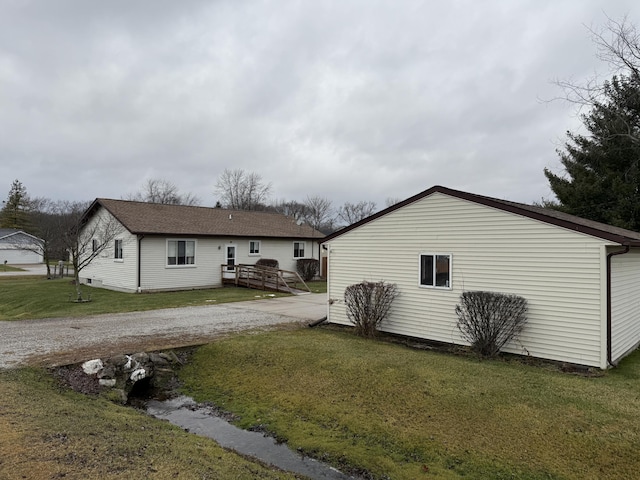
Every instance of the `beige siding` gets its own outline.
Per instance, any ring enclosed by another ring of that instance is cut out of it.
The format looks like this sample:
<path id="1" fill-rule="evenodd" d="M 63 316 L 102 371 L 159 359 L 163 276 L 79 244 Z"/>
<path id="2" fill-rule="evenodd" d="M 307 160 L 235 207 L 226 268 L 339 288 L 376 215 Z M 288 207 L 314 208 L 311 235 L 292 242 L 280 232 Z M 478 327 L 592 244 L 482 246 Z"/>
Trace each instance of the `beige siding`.
<path id="1" fill-rule="evenodd" d="M 348 324 L 342 299 L 346 286 L 365 280 L 383 280 L 398 284 L 400 295 L 394 305 L 390 319 L 382 326 L 385 331 L 450 343 L 464 343 L 456 327 L 455 307 L 462 291 L 483 290 L 521 295 L 529 301 L 529 322 L 519 341 L 509 345 L 508 351 L 556 360 L 602 367 L 601 256 L 603 241 L 520 216 L 442 194 L 436 193 L 353 230 L 331 241 L 329 256 L 329 297 L 337 301 L 330 307 L 330 321 Z M 418 287 L 419 253 L 446 253 L 452 255 L 452 289 L 438 289 Z"/>
<path id="2" fill-rule="evenodd" d="M 137 237 L 122 227 L 120 234 L 114 238 L 122 240 L 123 259 L 114 259 L 115 251 L 115 247 L 113 239 L 110 243 L 93 261 L 80 272 L 81 283 L 90 283 L 94 286 L 129 292 L 136 292 L 137 282 Z M 89 221 L 94 222 L 100 221 L 100 218 L 110 216 L 104 209 Z M 88 230 L 91 230 L 90 225 Z"/>
<path id="3" fill-rule="evenodd" d="M 237 239 L 233 241 L 237 246 L 238 263 L 249 264 L 255 264 L 258 259 L 263 258 L 274 259 L 278 260 L 280 269 L 292 271 L 296 271 L 297 261 L 293 256 L 294 252 L 293 246 L 295 241 L 291 239 L 267 239 L 256 237 L 257 238 Z M 319 259 L 319 246 L 317 242 L 312 240 L 294 240 L 298 242 L 305 242 L 305 254 L 304 258 L 312 258 Z M 249 255 L 249 240 L 257 240 L 261 241 L 261 248 L 260 255 Z"/>
<path id="4" fill-rule="evenodd" d="M 626 354 L 640 343 L 640 249 L 636 248 L 625 254 L 612 257 L 611 262 L 611 280 L 612 294 L 611 298 L 612 320 L 612 361 L 616 361 Z"/>
<path id="5" fill-rule="evenodd" d="M 175 266 L 167 266 L 167 237 L 146 237 L 142 240 L 141 253 L 142 272 L 141 277 L 141 288 L 144 291 L 184 289 L 222 286 L 221 265 L 226 264 L 226 246 L 231 245 L 236 246 L 236 264 L 254 264 L 259 258 L 274 258 L 278 260 L 282 269 L 295 271 L 296 265 L 293 255 L 293 240 L 253 238 L 249 239 L 229 238 L 179 238 L 183 240 L 196 240 L 196 256 L 195 265 Z M 261 242 L 260 255 L 249 255 L 249 240 L 257 240 Z M 317 243 L 313 241 L 316 259 L 318 248 Z M 312 242 L 307 240 L 307 249 L 311 246 Z M 307 259 L 311 254 L 311 249 L 307 253 Z"/>
<path id="6" fill-rule="evenodd" d="M 223 245 L 222 240 L 207 238 L 182 238 L 152 237 L 146 236 L 141 243 L 141 271 L 140 286 L 143 291 L 189 289 L 221 286 L 221 264 L 226 262 L 224 248 L 217 249 Z M 195 240 L 195 265 L 167 266 L 167 243 L 168 239 L 185 240 Z"/>

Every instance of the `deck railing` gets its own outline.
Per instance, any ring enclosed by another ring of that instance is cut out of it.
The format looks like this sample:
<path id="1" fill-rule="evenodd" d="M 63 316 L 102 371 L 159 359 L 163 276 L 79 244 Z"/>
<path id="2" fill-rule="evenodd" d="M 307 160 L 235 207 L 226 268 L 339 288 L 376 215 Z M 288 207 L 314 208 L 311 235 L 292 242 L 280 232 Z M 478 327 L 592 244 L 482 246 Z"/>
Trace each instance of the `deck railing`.
<path id="1" fill-rule="evenodd" d="M 221 264 L 222 279 L 228 281 L 232 280 L 237 286 L 243 286 L 265 290 L 270 290 L 295 294 L 306 293 L 310 293 L 310 289 L 297 272 L 262 266 L 243 264 L 233 265 Z"/>

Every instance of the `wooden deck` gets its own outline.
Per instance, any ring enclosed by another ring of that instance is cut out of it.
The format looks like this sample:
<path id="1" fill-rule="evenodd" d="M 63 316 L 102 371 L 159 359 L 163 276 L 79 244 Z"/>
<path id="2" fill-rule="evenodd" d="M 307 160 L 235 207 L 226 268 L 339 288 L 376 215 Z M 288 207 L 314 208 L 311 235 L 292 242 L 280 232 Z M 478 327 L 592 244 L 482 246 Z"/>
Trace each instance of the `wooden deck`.
<path id="1" fill-rule="evenodd" d="M 310 289 L 302 279 L 297 272 L 253 265 L 240 264 L 234 266 L 226 265 L 222 265 L 222 274 L 223 284 L 232 284 L 265 291 L 273 291 L 293 294 L 298 295 L 310 293 Z"/>

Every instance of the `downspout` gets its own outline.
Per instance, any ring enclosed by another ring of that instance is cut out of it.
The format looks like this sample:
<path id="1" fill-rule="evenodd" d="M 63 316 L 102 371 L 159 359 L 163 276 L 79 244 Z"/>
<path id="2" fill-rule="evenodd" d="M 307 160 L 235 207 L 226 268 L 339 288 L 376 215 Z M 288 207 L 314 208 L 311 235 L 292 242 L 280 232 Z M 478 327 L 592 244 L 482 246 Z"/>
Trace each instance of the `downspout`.
<path id="1" fill-rule="evenodd" d="M 618 366 L 612 362 L 612 300 L 611 277 L 611 257 L 628 253 L 630 249 L 630 245 L 624 245 L 624 249 L 607 254 L 606 261 L 606 294 L 607 322 L 606 326 L 607 336 L 607 363 L 611 366 Z"/>
<path id="2" fill-rule="evenodd" d="M 137 289 L 136 289 L 138 293 L 141 293 L 141 244 L 142 240 L 144 237 L 144 235 L 138 235 L 138 239 L 137 266 Z"/>

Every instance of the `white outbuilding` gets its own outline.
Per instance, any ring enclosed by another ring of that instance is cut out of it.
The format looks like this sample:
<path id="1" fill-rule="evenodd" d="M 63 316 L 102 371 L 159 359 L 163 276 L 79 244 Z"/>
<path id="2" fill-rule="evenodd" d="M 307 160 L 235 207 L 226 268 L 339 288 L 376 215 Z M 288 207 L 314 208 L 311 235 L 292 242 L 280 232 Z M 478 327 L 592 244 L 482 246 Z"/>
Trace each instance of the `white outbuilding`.
<path id="1" fill-rule="evenodd" d="M 0 263 L 12 265 L 31 264 L 43 263 L 43 240 L 21 230 L 7 228 L 5 229 L 0 229 Z"/>
<path id="2" fill-rule="evenodd" d="M 344 292 L 348 286 L 365 280 L 395 283 L 399 292 L 388 318 L 380 327 L 385 332 L 452 344 L 466 344 L 457 328 L 456 308 L 464 291 L 490 291 L 521 296 L 528 301 L 528 321 L 522 334 L 503 349 L 508 352 L 575 364 L 604 368 L 614 365 L 640 344 L 640 233 L 619 228 L 540 207 L 516 203 L 436 186 L 328 236 L 323 244 L 328 252 L 328 322 L 349 325 L 344 302 Z"/>

